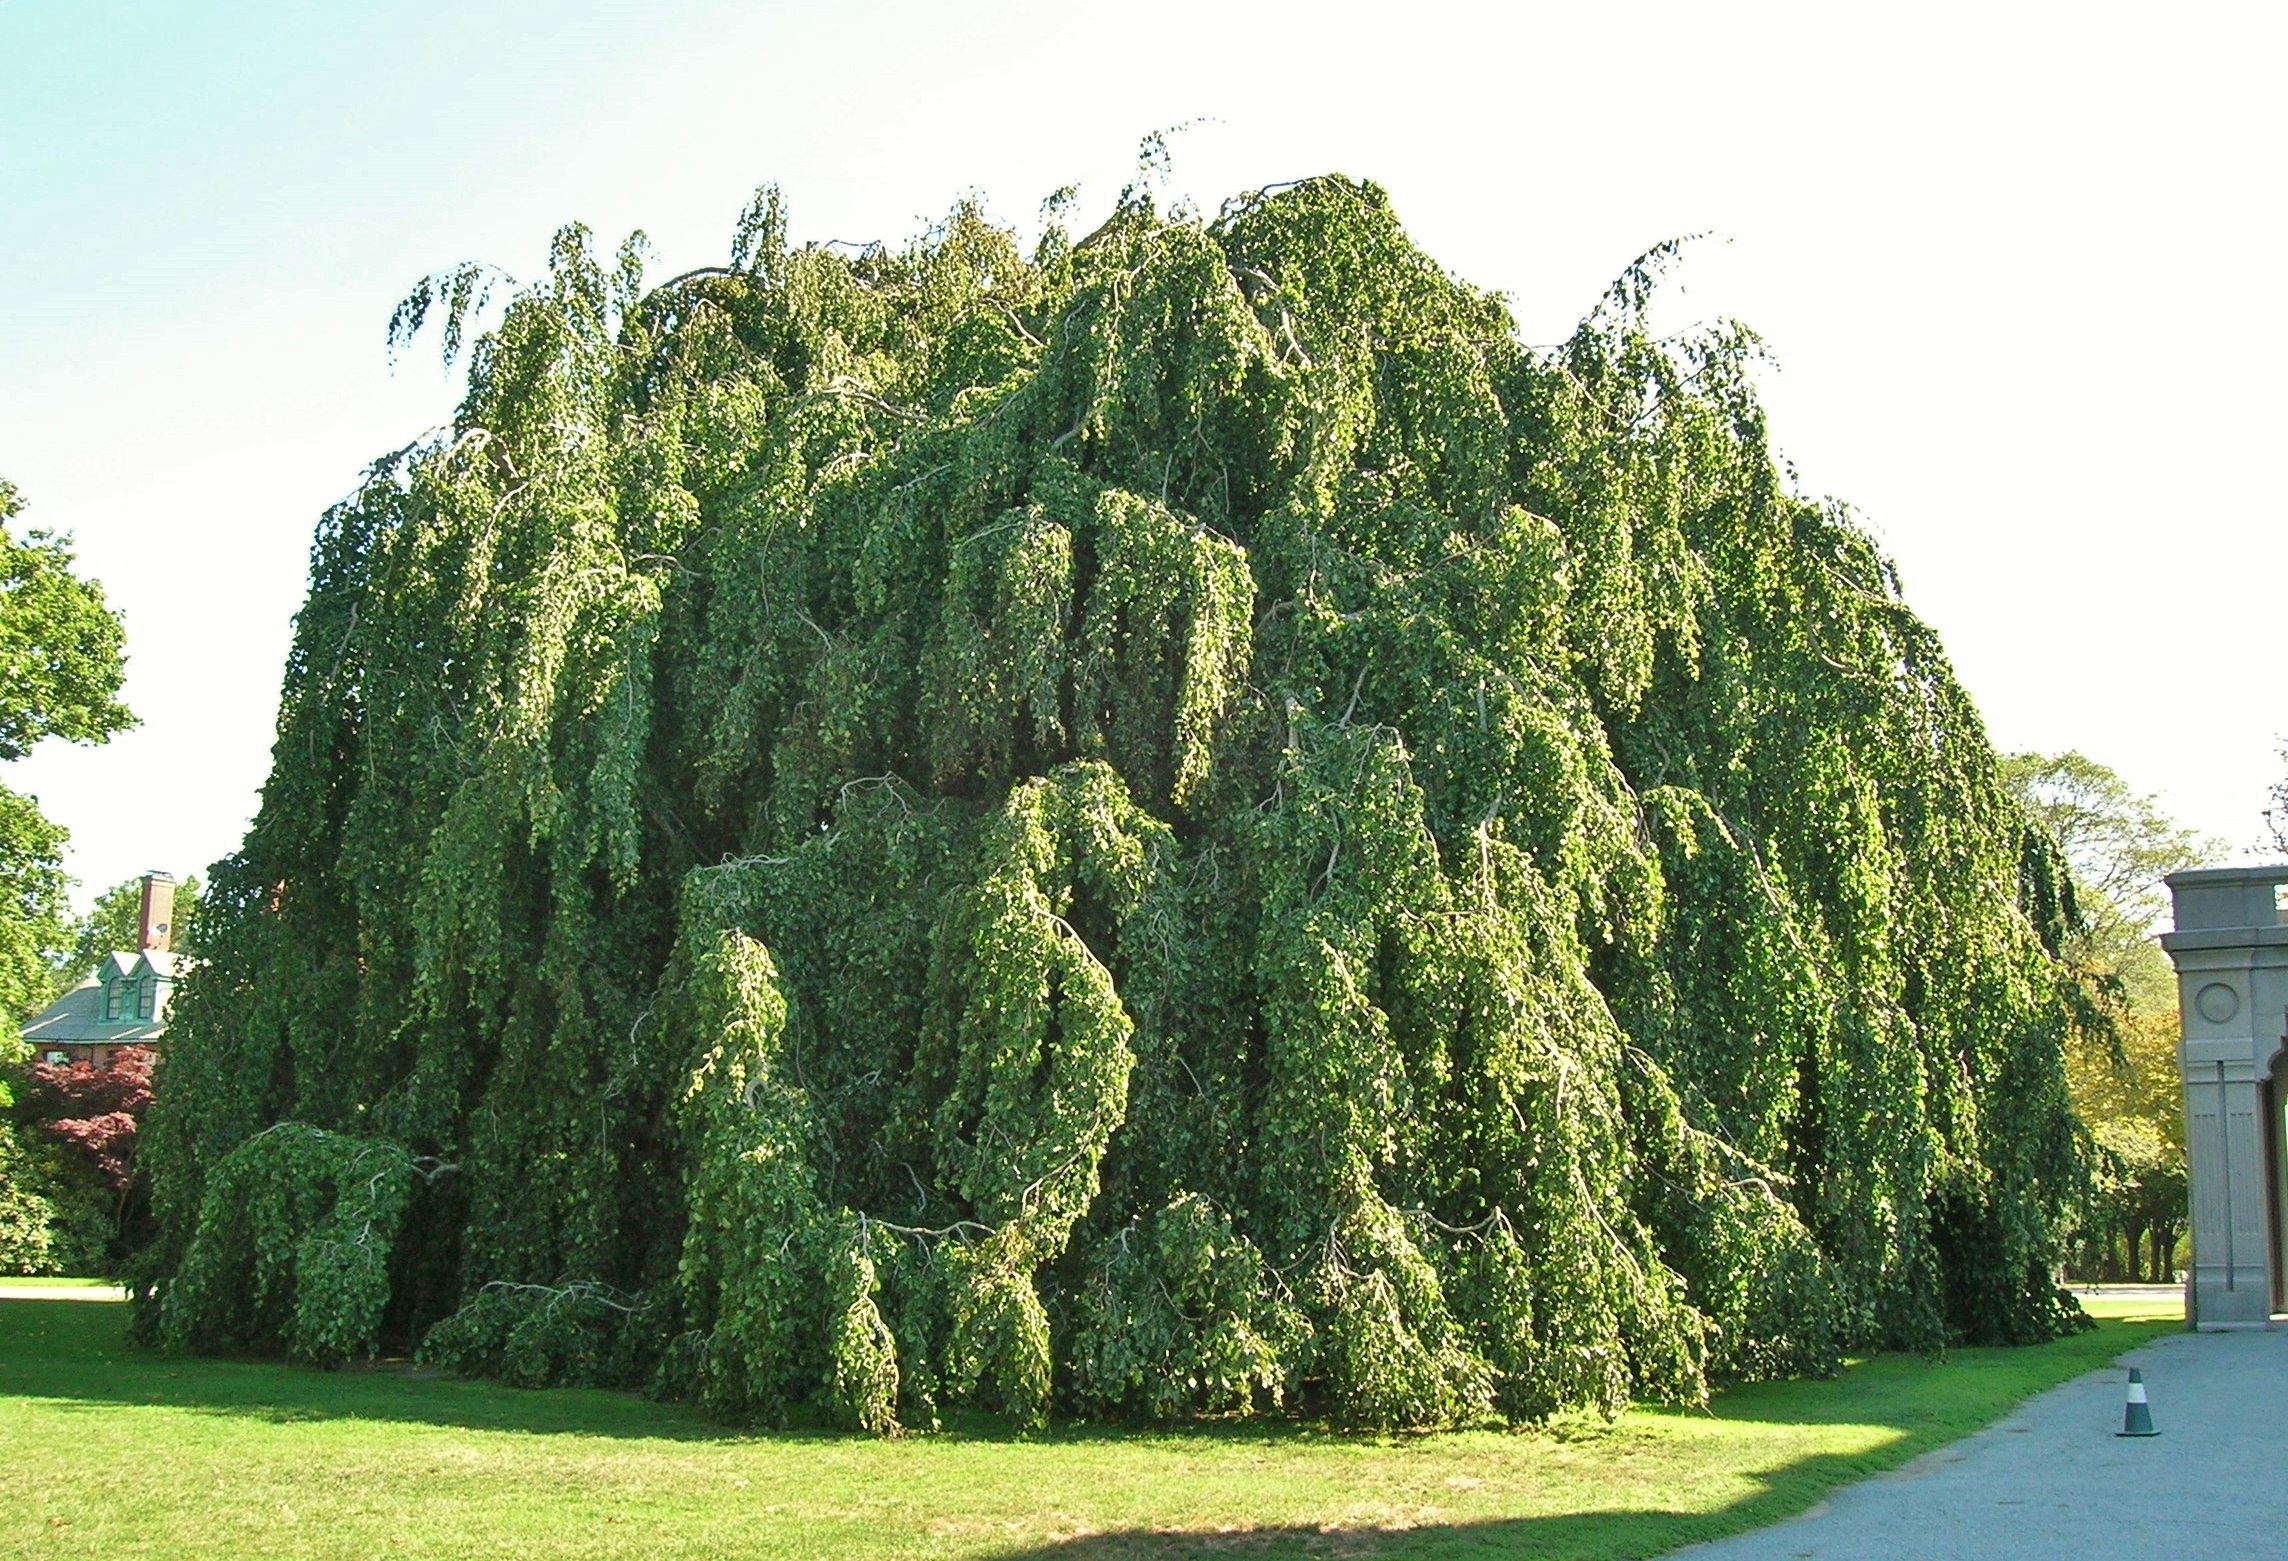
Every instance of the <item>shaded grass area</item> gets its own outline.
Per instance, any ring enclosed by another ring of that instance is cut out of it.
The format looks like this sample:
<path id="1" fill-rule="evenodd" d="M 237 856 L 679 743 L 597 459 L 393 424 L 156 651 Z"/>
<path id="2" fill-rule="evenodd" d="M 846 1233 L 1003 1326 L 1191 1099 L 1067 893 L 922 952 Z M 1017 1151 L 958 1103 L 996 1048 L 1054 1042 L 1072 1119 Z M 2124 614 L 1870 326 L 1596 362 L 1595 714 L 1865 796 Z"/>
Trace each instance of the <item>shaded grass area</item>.
<path id="1" fill-rule="evenodd" d="M 1649 1409 L 1537 1431 L 1372 1439 L 1257 1425 L 1166 1432 L 1071 1429 L 1027 1440 L 949 1433 L 884 1442 L 816 1434 L 732 1435 L 678 1408 L 602 1392 L 524 1391 L 390 1368 L 339 1372 L 151 1355 L 123 1344 L 124 1307 L 0 1300 L 0 1437 L 16 1456 L 0 1492 L 0 1554 L 137 1556 L 1066 1557 L 1072 1561 L 1207 1554 L 1439 1557 L 1643 1557 L 1776 1520 L 1805 1508 L 1835 1486 L 1896 1465 L 1994 1420 L 2026 1396 L 2098 1366 L 2175 1322 L 2107 1320 L 2095 1332 L 2027 1350 L 1957 1350 L 1942 1362 L 1877 1356 L 1830 1382 L 1762 1384 L 1721 1395 L 1712 1414 Z"/>

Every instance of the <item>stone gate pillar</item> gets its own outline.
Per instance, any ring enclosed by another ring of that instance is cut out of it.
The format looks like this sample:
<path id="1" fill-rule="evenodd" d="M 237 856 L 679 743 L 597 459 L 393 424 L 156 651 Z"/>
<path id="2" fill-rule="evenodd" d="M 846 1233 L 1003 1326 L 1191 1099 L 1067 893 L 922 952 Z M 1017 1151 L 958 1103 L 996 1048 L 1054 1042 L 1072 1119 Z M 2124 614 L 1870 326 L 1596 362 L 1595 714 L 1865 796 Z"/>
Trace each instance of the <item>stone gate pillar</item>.
<path id="1" fill-rule="evenodd" d="M 2266 1327 L 2281 1295 L 2281 1109 L 2271 1074 L 2288 1028 L 2288 930 L 2277 907 L 2276 887 L 2288 881 L 2288 866 L 2187 871 L 2166 879 L 2174 899 L 2176 929 L 2160 939 L 2178 971 L 2181 1022 L 2180 1069 L 2184 1088 L 2193 1262 L 2187 1295 L 2188 1319 L 2204 1330 Z"/>

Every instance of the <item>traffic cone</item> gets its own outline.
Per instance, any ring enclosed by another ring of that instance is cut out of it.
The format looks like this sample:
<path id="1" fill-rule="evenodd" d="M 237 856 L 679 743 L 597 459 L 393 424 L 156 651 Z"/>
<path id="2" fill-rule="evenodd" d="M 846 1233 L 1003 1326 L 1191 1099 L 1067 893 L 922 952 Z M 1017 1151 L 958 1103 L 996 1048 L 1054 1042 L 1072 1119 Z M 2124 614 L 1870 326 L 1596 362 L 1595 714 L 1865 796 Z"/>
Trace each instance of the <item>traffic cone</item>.
<path id="1" fill-rule="evenodd" d="M 2140 1369 L 2132 1367 L 2129 1371 L 2123 1429 L 2117 1435 L 2123 1437 L 2151 1437 L 2160 1434 L 2154 1426 Z"/>

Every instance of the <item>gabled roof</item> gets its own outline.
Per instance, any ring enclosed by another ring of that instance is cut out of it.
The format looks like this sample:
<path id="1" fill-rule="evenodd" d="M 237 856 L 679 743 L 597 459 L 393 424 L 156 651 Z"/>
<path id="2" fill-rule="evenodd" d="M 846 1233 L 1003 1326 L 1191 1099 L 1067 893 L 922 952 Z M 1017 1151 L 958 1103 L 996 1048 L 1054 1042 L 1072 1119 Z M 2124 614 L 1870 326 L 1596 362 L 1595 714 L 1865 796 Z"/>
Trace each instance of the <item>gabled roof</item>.
<path id="1" fill-rule="evenodd" d="M 145 950 L 140 952 L 116 951 L 106 955 L 91 980 L 108 981 L 121 976 L 138 977 L 144 974 L 156 974 L 164 979 L 173 980 L 179 976 L 181 956 L 167 951 Z"/>
<path id="2" fill-rule="evenodd" d="M 137 953 L 115 952 L 107 956 L 96 972 L 62 995 L 18 1031 L 22 1039 L 34 1045 L 139 1044 L 163 1039 L 172 986 L 180 967 L 179 956 L 157 950 Z M 130 1018 L 105 1022 L 105 983 L 122 975 L 132 978 L 159 975 L 152 1019 Z"/>

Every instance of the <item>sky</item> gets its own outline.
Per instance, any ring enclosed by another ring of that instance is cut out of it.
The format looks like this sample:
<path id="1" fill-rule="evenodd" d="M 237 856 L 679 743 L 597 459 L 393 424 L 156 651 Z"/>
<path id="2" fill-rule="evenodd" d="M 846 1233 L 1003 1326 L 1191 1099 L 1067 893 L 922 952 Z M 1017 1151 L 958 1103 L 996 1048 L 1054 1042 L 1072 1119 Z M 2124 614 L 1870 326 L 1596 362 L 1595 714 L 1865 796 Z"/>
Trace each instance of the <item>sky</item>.
<path id="1" fill-rule="evenodd" d="M 390 309 L 422 274 L 474 259 L 532 278 L 558 225 L 581 220 L 608 246 L 641 227 L 664 275 L 724 257 L 735 217 L 759 182 L 782 185 L 797 240 L 907 238 L 968 194 L 1028 233 L 1049 193 L 1076 184 L 1086 228 L 1134 175 L 1140 137 L 1173 125 L 1174 189 L 1210 209 L 1232 192 L 1330 170 L 1382 183 L 1416 239 L 1459 276 L 1506 294 L 1527 342 L 1559 341 L 1629 260 L 1664 238 L 1697 233 L 1667 307 L 1677 321 L 1736 316 L 1766 338 L 1772 433 L 1805 492 L 1847 500 L 1897 563 L 1909 603 L 1937 629 L 2002 748 L 2087 752 L 2219 843 L 2220 862 L 2266 855 L 2262 814 L 2288 732 L 2288 520 L 2276 475 L 2283 413 L 2281 6 L 1570 4 L 1008 3 L 366 0 L 357 5 L 0 0 L 0 470 L 29 501 L 20 523 L 66 531 L 128 625 L 128 700 L 143 724 L 96 750 L 50 742 L 0 774 L 69 828 L 80 899 L 147 868 L 192 872 L 234 849 L 258 801 L 312 526 L 369 463 L 449 419 L 456 387 L 426 345 L 392 366 L 383 338 Z"/>

